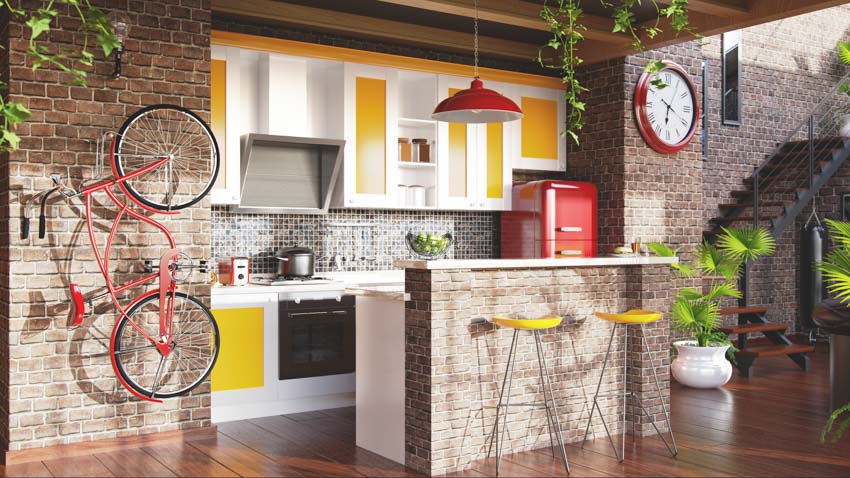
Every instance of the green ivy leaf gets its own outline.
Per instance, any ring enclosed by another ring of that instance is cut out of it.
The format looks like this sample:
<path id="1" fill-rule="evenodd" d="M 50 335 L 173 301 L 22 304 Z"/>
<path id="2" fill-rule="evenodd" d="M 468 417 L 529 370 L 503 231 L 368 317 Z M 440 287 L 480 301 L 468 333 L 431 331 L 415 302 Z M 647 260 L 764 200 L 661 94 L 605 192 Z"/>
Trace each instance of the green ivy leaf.
<path id="1" fill-rule="evenodd" d="M 18 144 L 20 143 L 20 139 L 18 135 L 8 129 L 3 129 L 2 134 L 2 140 L 9 144 L 10 149 L 14 150 L 18 148 Z"/>
<path id="2" fill-rule="evenodd" d="M 10 124 L 14 125 L 25 122 L 31 115 L 31 111 L 21 104 L 13 102 L 7 102 L 3 110 L 3 116 L 8 120 Z"/>
<path id="3" fill-rule="evenodd" d="M 26 21 L 26 25 L 31 28 L 31 40 L 37 39 L 41 34 L 50 30 L 51 18 L 47 16 L 33 16 Z"/>
<path id="4" fill-rule="evenodd" d="M 840 58 L 844 64 L 850 66 L 850 42 L 840 41 L 838 44 L 838 53 Z"/>

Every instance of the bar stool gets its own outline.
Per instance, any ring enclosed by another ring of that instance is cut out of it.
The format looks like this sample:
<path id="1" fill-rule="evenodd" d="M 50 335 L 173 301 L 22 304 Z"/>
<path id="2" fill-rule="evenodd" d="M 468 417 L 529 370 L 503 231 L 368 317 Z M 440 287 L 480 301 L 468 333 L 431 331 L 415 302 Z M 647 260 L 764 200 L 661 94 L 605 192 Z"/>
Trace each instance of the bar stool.
<path id="1" fill-rule="evenodd" d="M 641 400 L 634 391 L 629 392 L 627 389 L 628 369 L 627 365 L 629 326 L 638 325 L 642 331 L 641 336 L 644 346 L 649 351 L 649 347 L 644 332 L 644 324 L 654 322 L 663 317 L 661 313 L 643 310 L 630 310 L 621 314 L 612 314 L 596 311 L 595 316 L 614 324 L 593 401 L 582 444 L 582 449 L 586 442 L 594 411 L 597 410 L 610 443 L 619 462 L 623 462 L 625 453 L 626 399 L 631 396 L 640 407 L 651 423 L 671 454 L 675 457 L 678 453 L 669 418 L 667 407 L 661 390 L 653 360 L 653 353 L 648 351 L 650 362 L 654 379 L 671 439 L 669 443 L 658 428 L 653 417 L 648 413 Z M 622 446 L 619 454 L 602 415 L 602 411 L 598 404 L 598 398 L 612 395 L 600 395 L 599 393 L 616 331 L 619 325 L 624 327 L 624 349 L 623 396 L 623 413 L 621 423 L 623 431 Z M 633 435 L 635 428 L 635 406 L 633 403 L 632 412 Z"/>
<path id="2" fill-rule="evenodd" d="M 516 355 L 517 341 L 520 330 L 530 330 L 534 338 L 538 362 L 540 378 L 544 399 L 542 405 L 546 411 L 547 424 L 552 444 L 553 458 L 555 454 L 554 448 L 556 440 L 561 452 L 561 457 L 567 474 L 570 474 L 569 463 L 566 455 L 557 407 L 552 389 L 552 385 L 542 348 L 542 343 L 539 331 L 553 328 L 559 325 L 562 320 L 561 316 L 545 315 L 536 319 L 514 319 L 499 314 L 491 318 L 494 323 L 502 327 L 512 328 L 514 330 L 507 363 L 500 394 L 496 417 L 490 436 L 490 444 L 487 455 L 489 459 L 493 447 L 493 443 L 499 435 L 499 418 L 501 410 L 505 409 L 504 425 L 496 447 L 496 474 L 499 475 L 502 444 L 507 426 L 507 415 L 509 406 L 530 407 L 541 407 L 540 402 L 510 404 L 510 394 Z"/>

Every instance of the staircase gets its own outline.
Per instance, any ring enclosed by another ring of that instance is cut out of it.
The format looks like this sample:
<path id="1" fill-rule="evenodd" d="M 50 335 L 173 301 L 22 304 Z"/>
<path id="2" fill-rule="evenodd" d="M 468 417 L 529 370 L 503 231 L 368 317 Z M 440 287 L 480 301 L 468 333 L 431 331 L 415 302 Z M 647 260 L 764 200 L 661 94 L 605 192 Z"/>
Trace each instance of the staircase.
<path id="1" fill-rule="evenodd" d="M 721 227 L 737 227 L 753 225 L 766 227 L 777 238 L 815 198 L 818 192 L 835 174 L 850 156 L 850 137 L 842 136 L 840 129 L 842 115 L 850 114 L 850 97 L 839 90 L 839 86 L 848 80 L 848 73 L 783 142 L 778 145 L 742 184 L 740 188 L 731 193 L 732 200 L 719 206 L 721 214 L 710 221 L 710 228 L 704 232 L 705 239 L 711 241 L 721 232 Z M 747 376 L 754 360 L 760 357 L 786 355 L 805 370 L 808 364 L 807 354 L 815 349 L 809 345 L 794 344 L 785 334 L 786 326 L 779 324 L 771 324 L 767 319 L 768 309 L 764 307 L 750 307 L 748 303 L 748 286 L 751 269 L 748 263 L 740 287 L 743 295 L 738 307 L 721 310 L 721 316 L 738 316 L 737 325 L 720 329 L 725 333 L 738 336 L 737 366 L 742 375 Z M 748 334 L 761 332 L 773 345 L 748 346 Z"/>

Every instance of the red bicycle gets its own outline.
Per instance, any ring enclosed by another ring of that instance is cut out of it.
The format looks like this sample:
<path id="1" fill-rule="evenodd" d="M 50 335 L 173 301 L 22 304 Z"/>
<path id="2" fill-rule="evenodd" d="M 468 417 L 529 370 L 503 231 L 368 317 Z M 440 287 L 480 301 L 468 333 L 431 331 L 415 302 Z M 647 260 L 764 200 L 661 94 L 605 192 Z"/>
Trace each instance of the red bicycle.
<path id="1" fill-rule="evenodd" d="M 153 213 L 174 214 L 200 201 L 212 188 L 219 170 L 219 149 L 212 132 L 208 125 L 190 110 L 175 105 L 154 105 L 138 111 L 127 120 L 112 140 L 109 155 L 114 178 L 75 190 L 55 177 L 56 189 L 67 198 L 84 196 L 88 234 L 97 263 L 106 282 L 107 292 L 85 299 L 78 284 L 70 284 L 72 301 L 69 321 L 74 325 L 80 325 L 85 315 L 85 303 L 109 295 L 120 314 L 111 335 L 109 352 L 113 368 L 121 384 L 134 395 L 142 399 L 155 402 L 187 393 L 202 383 L 212 370 L 219 352 L 219 331 L 211 312 L 200 300 L 177 290 L 179 283 L 185 281 L 190 273 L 205 266 L 203 262 L 197 267 L 187 254 L 180 252 L 170 232 L 165 226 L 121 201 L 113 190 L 116 185 L 139 207 Z M 109 259 L 120 221 L 125 216 L 139 220 L 158 229 L 166 236 L 169 247 L 158 259 L 158 266 L 145 265 L 145 276 L 124 284 L 114 284 L 109 271 Z M 118 209 L 102 254 L 96 240 L 93 223 L 92 196 L 102 191 Z M 121 292 L 157 280 L 159 286 L 135 298 L 125 308 L 117 296 Z"/>

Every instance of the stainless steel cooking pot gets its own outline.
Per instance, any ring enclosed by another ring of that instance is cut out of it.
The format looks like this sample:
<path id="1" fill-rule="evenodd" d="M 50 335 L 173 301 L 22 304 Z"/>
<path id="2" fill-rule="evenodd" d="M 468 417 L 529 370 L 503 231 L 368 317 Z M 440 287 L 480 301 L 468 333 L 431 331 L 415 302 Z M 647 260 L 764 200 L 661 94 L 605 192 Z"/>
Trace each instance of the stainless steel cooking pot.
<path id="1" fill-rule="evenodd" d="M 276 258 L 279 262 L 278 267 L 278 274 L 287 277 L 301 277 L 308 278 L 314 276 L 315 255 L 312 249 L 304 247 L 295 247 L 286 247 L 276 251 Z"/>

